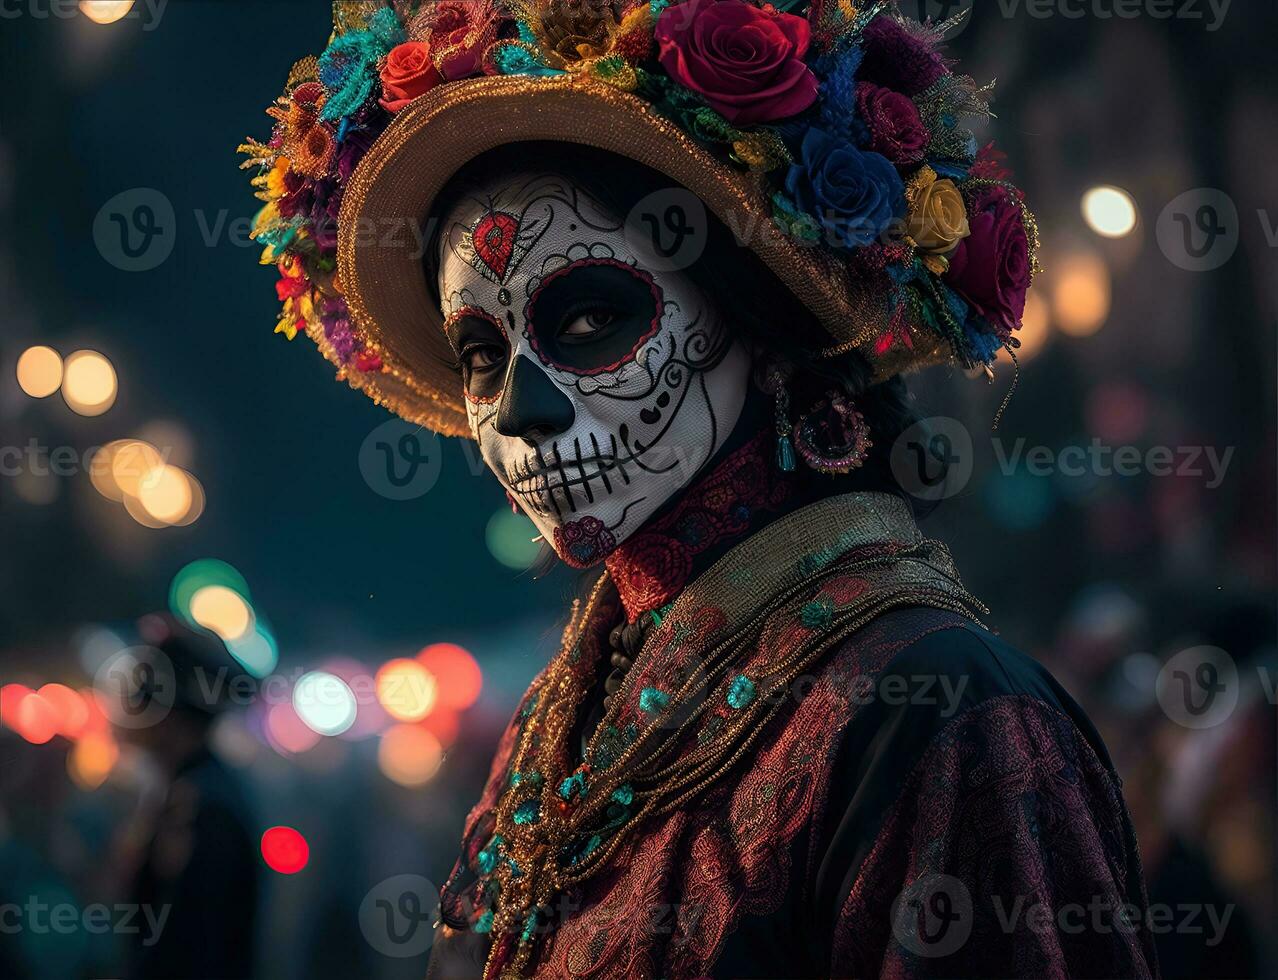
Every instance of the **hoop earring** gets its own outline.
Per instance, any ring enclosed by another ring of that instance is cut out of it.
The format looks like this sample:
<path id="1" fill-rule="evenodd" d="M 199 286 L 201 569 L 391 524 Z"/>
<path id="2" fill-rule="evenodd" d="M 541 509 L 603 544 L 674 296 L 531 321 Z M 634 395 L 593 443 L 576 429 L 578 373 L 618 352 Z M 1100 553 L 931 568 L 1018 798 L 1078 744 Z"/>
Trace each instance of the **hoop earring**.
<path id="1" fill-rule="evenodd" d="M 872 446 L 868 424 L 852 400 L 839 393 L 832 393 L 799 418 L 793 429 L 793 440 L 800 456 L 808 467 L 818 472 L 829 474 L 845 474 L 863 465 Z"/>

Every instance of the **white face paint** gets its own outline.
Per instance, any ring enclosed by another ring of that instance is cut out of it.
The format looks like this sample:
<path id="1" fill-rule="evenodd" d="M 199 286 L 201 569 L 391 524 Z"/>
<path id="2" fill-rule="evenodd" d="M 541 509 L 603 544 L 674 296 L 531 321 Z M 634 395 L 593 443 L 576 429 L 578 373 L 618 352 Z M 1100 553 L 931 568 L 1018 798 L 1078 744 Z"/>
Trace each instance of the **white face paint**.
<path id="1" fill-rule="evenodd" d="M 560 175 L 518 174 L 485 184 L 455 206 L 444 225 L 438 285 L 447 334 L 461 362 L 471 431 L 488 466 L 565 561 L 579 568 L 597 564 L 690 482 L 728 436 L 742 411 L 751 360 L 708 297 L 687 276 L 643 257 L 645 238 Z"/>

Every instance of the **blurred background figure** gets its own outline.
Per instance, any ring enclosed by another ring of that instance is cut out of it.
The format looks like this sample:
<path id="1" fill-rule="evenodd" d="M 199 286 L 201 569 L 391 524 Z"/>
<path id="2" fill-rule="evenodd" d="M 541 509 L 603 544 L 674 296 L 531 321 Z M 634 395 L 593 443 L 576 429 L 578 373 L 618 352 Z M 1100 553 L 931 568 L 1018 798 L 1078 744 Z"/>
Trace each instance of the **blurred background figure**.
<path id="1" fill-rule="evenodd" d="M 148 646 L 134 648 L 115 669 L 115 690 L 108 693 L 120 743 L 142 751 L 156 783 L 141 797 L 136 817 L 122 828 L 117 856 L 126 885 L 127 903 L 137 907 L 143 929 L 129 937 L 125 975 L 131 978 L 243 978 L 251 975 L 254 953 L 254 926 L 258 900 L 258 864 L 254 821 L 242 781 L 210 751 L 210 730 L 216 716 L 230 705 L 231 679 L 242 675 L 218 638 L 196 633 L 165 612 L 141 619 L 139 634 Z"/>

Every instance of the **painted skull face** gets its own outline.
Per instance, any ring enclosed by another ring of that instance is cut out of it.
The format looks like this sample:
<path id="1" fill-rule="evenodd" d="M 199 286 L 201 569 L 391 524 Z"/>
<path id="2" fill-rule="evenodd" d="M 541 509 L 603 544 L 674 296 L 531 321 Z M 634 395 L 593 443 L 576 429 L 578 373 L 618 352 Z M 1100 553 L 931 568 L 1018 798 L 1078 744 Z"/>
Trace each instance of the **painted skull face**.
<path id="1" fill-rule="evenodd" d="M 486 463 L 564 561 L 581 568 L 600 562 L 693 478 L 720 446 L 741 415 L 751 360 L 708 297 L 685 275 L 664 266 L 637 222 L 630 226 L 561 175 L 519 174 L 488 182 L 462 199 L 444 222 L 438 284 L 447 335 L 459 358 L 471 430 Z"/>

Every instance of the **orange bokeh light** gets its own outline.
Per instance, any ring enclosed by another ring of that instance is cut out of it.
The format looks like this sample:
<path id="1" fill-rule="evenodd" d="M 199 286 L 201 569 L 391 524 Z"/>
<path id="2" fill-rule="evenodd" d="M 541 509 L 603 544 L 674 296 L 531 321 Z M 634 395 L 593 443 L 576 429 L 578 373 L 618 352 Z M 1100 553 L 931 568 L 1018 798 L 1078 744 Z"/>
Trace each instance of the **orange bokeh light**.
<path id="1" fill-rule="evenodd" d="M 426 647 L 417 654 L 417 661 L 427 668 L 436 679 L 438 692 L 438 706 L 456 711 L 464 710 L 474 704 L 482 691 L 482 672 L 475 658 L 463 647 L 450 643 L 436 643 Z"/>
<path id="2" fill-rule="evenodd" d="M 119 752 L 117 744 L 109 734 L 89 733 L 79 740 L 67 758 L 68 771 L 71 777 L 82 789 L 91 790 L 98 788 L 106 779 L 118 760 Z"/>
<path id="3" fill-rule="evenodd" d="M 392 727 L 382 736 L 378 749 L 379 768 L 385 776 L 399 785 L 411 788 L 423 785 L 430 781 L 438 771 L 443 759 L 443 749 L 438 738 L 431 732 L 419 725 L 400 724 Z"/>
<path id="4" fill-rule="evenodd" d="M 375 683 L 377 699 L 388 715 L 400 721 L 417 721 L 427 716 L 435 705 L 439 689 L 434 674 L 418 661 L 405 658 L 398 658 L 383 665 L 376 674 Z"/>

